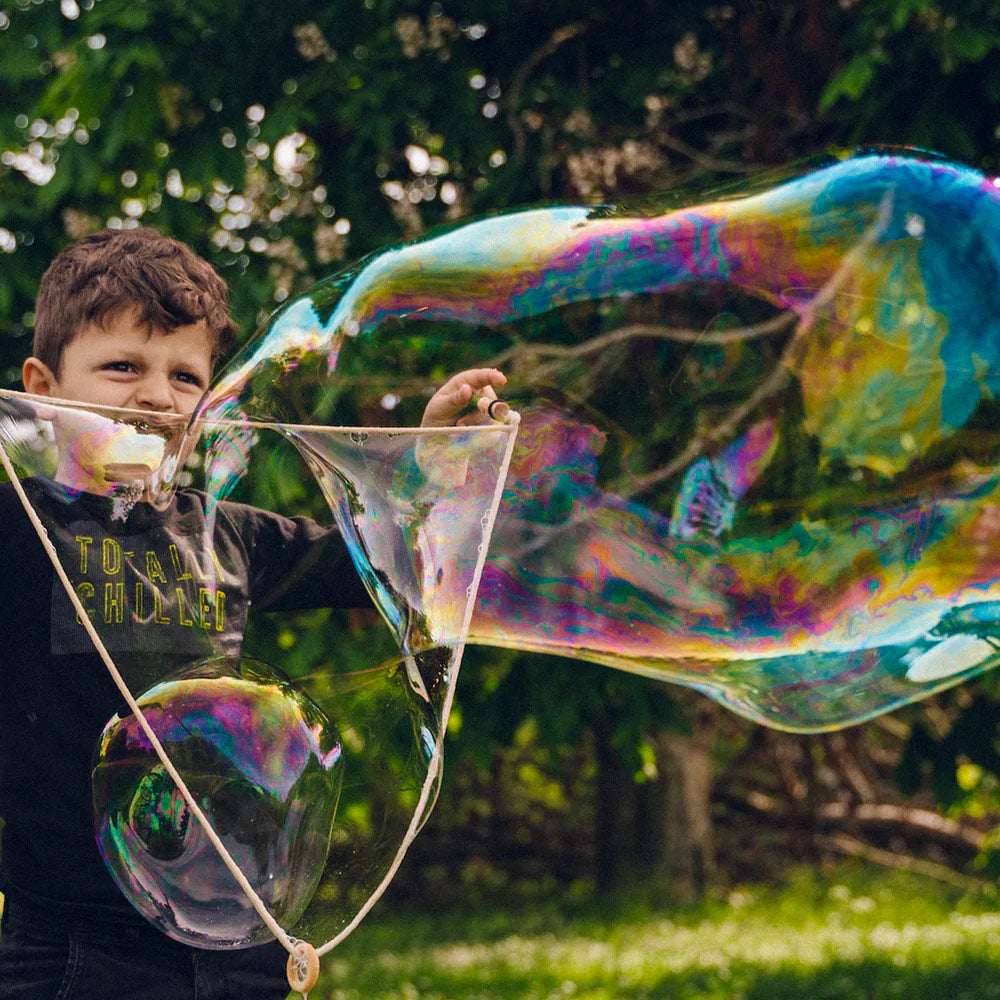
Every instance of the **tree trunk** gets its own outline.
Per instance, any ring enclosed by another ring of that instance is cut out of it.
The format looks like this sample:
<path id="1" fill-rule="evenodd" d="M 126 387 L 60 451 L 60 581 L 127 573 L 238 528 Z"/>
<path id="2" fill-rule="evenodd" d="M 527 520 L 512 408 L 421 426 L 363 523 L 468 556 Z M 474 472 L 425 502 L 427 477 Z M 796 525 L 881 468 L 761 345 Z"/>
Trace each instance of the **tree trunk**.
<path id="1" fill-rule="evenodd" d="M 670 732 L 659 733 L 655 738 L 658 775 L 658 800 L 653 827 L 659 848 L 655 866 L 659 895 L 663 901 L 693 902 L 703 896 L 715 870 L 715 859 L 710 804 L 712 781 L 712 765 L 708 735 L 705 727 L 697 727 L 694 736 L 685 736 Z"/>
<path id="2" fill-rule="evenodd" d="M 629 830 L 628 822 L 633 810 L 634 783 L 619 754 L 612 745 L 610 726 L 598 721 L 592 726 L 596 765 L 595 826 L 594 833 L 595 854 L 594 869 L 595 883 L 599 892 L 605 893 L 619 886 L 626 874 L 626 856 L 630 853 Z"/>

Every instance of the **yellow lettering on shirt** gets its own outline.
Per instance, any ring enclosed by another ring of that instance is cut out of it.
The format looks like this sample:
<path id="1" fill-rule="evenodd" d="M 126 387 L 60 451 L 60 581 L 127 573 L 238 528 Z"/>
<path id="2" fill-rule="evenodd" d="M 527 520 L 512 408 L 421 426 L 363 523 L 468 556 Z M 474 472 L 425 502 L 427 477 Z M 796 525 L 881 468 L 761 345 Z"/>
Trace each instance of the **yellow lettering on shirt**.
<path id="1" fill-rule="evenodd" d="M 120 582 L 116 583 L 107 582 L 105 586 L 104 605 L 104 623 L 109 624 L 113 623 L 122 624 L 125 600 L 124 583 Z"/>
<path id="2" fill-rule="evenodd" d="M 83 536 L 77 535 L 75 539 L 79 546 L 80 564 L 80 571 L 81 575 L 86 575 L 87 571 L 88 553 L 88 547 L 93 541 L 92 537 Z"/>
<path id="3" fill-rule="evenodd" d="M 216 578 L 219 583 L 230 583 L 232 584 L 239 583 L 239 576 L 235 573 L 227 573 L 223 567 L 219 559 L 218 554 L 213 547 L 210 551 L 210 557 L 215 568 L 216 574 Z"/>
<path id="4" fill-rule="evenodd" d="M 77 585 L 76 590 L 78 596 L 86 611 L 89 618 L 93 619 L 95 614 L 94 609 L 86 607 L 86 599 L 94 597 L 95 589 L 91 583 L 85 581 Z M 78 612 L 76 618 L 77 624 L 83 624 Z"/>
<path id="5" fill-rule="evenodd" d="M 77 616 L 78 623 L 84 615 L 108 626 L 120 625 L 127 621 L 164 626 L 174 625 L 226 633 L 226 593 L 220 585 L 231 576 L 238 582 L 238 577 L 223 569 L 218 553 L 212 546 L 196 552 L 183 541 L 171 544 L 167 539 L 154 548 L 136 551 L 124 550 L 123 539 L 93 537 L 80 534 L 75 536 L 80 575 L 101 573 L 106 579 L 100 582 L 85 579 L 75 587 L 83 609 Z M 97 546 L 100 550 L 100 571 L 96 567 Z M 169 580 L 166 571 L 168 561 L 174 580 Z"/>
<path id="6" fill-rule="evenodd" d="M 183 556 L 183 563 L 185 567 L 186 578 L 196 578 L 202 581 L 210 580 L 211 576 L 210 570 L 211 558 L 209 554 L 205 560 L 205 567 L 202 563 L 202 558 L 199 554 L 188 549 L 186 549 Z M 207 571 L 206 566 L 210 568 Z"/>
<path id="7" fill-rule="evenodd" d="M 182 566 L 180 555 L 176 544 L 169 544 L 169 551 L 170 557 L 175 573 L 175 578 L 178 582 L 193 579 L 190 570 L 185 572 Z"/>
<path id="8" fill-rule="evenodd" d="M 175 592 L 177 600 L 178 609 L 179 623 L 184 626 L 193 626 L 195 621 L 185 616 L 185 597 L 182 587 L 176 587 Z"/>
<path id="9" fill-rule="evenodd" d="M 166 584 L 167 580 L 160 562 L 155 553 L 151 551 L 146 551 L 146 572 L 150 581 L 156 580 L 162 583 Z"/>
<path id="10" fill-rule="evenodd" d="M 164 625 L 170 624 L 170 618 L 163 615 L 163 598 L 158 588 L 153 586 L 153 610 L 154 614 L 153 619 L 154 623 Z"/>
<path id="11" fill-rule="evenodd" d="M 105 538 L 102 543 L 102 566 L 103 572 L 107 575 L 115 576 L 121 571 L 122 565 L 122 550 L 120 544 L 115 540 L 111 538 Z"/>
<path id="12" fill-rule="evenodd" d="M 202 628 L 207 629 L 211 628 L 211 623 L 208 617 L 211 613 L 213 608 L 213 604 L 211 600 L 211 592 L 208 588 L 200 587 L 198 593 L 199 619 L 199 624 Z"/>

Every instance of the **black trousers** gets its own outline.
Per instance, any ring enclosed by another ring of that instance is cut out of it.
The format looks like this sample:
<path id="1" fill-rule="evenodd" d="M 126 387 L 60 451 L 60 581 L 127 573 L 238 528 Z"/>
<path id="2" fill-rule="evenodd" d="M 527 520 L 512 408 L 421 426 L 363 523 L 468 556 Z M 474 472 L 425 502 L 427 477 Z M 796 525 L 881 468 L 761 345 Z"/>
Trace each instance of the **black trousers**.
<path id="1" fill-rule="evenodd" d="M 213 951 L 192 948 L 173 941 L 151 926 L 136 924 L 96 927 L 45 912 L 35 899 L 30 902 L 6 897 L 0 936 L 0 1000 L 207 1000 L 285 1000 L 289 991 L 285 970 L 287 951 L 277 942 L 248 949 Z"/>

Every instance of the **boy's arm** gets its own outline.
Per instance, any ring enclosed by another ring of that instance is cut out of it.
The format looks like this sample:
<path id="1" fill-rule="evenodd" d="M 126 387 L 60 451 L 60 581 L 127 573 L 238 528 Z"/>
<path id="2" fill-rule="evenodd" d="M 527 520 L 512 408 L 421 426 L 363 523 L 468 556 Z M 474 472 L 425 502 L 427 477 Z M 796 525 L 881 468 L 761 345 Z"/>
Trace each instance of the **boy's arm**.
<path id="1" fill-rule="evenodd" d="M 494 386 L 503 386 L 507 381 L 502 372 L 493 368 L 483 368 L 463 371 L 453 376 L 436 391 L 425 408 L 421 423 L 422 427 L 444 427 L 456 425 L 463 426 L 479 422 L 481 415 L 477 412 L 460 416 L 470 404 L 474 396 L 491 400 L 497 398 Z"/>

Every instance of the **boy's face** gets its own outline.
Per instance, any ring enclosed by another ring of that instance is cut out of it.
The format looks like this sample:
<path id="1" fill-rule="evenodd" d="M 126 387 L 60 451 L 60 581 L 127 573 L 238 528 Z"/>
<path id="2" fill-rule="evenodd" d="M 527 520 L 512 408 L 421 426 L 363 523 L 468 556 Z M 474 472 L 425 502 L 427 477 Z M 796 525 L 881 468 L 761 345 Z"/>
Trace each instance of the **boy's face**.
<path id="1" fill-rule="evenodd" d="M 191 414 L 209 383 L 212 369 L 212 336 L 204 321 L 178 327 L 168 333 L 139 324 L 135 309 L 126 309 L 105 318 L 103 326 L 90 322 L 63 349 L 58 376 L 37 358 L 28 358 L 22 371 L 25 388 L 29 393 L 93 404 L 163 413 Z"/>

